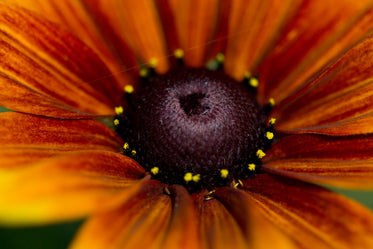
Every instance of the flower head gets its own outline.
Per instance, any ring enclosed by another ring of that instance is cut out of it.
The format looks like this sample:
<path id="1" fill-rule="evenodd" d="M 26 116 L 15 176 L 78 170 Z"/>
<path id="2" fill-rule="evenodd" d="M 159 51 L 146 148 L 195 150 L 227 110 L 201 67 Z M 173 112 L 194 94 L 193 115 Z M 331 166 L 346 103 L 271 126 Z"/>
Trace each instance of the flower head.
<path id="1" fill-rule="evenodd" d="M 370 1 L 280 1 L 170 1 L 165 0 L 109 1 L 24 1 L 6 0 L 7 4 L 0 4 L 0 104 L 15 111 L 0 114 L 0 222 L 4 224 L 42 224 L 88 217 L 71 248 L 368 248 L 373 246 L 373 215 L 369 210 L 316 184 L 369 189 L 373 187 L 373 162 L 371 58 L 373 53 L 372 24 L 373 6 Z"/>

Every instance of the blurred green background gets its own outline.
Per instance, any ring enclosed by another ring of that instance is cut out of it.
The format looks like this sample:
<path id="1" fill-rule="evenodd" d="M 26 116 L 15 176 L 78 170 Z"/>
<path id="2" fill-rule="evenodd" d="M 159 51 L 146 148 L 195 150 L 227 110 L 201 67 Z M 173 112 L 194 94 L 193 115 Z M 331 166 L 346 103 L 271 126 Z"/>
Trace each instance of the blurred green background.
<path id="1" fill-rule="evenodd" d="M 0 227 L 0 249 L 6 249 L 63 249 L 67 248 L 75 233 L 83 221 L 76 221 L 78 222 L 38 227 L 24 227 L 14 228 Z M 373 191 L 355 191 L 332 188 L 332 189 L 358 201 L 373 210 Z M 4 108 L 0 107 L 0 112 L 8 111 Z"/>

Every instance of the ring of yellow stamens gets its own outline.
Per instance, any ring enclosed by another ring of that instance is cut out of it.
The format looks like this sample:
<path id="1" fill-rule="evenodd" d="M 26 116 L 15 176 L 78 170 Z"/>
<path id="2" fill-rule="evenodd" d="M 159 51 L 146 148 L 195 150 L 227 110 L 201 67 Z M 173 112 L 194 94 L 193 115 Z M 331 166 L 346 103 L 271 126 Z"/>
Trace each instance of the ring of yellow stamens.
<path id="1" fill-rule="evenodd" d="M 264 150 L 258 149 L 260 150 L 257 150 L 256 154 L 259 159 L 262 159 L 266 154 L 262 151 Z"/>
<path id="2" fill-rule="evenodd" d="M 226 178 L 228 177 L 229 171 L 226 169 L 221 169 L 220 172 L 220 176 L 225 179 Z"/>
<path id="3" fill-rule="evenodd" d="M 134 91 L 134 87 L 133 86 L 128 84 L 129 85 L 125 85 L 124 87 L 124 91 L 129 94 L 132 94 Z"/>
<path id="4" fill-rule="evenodd" d="M 153 175 L 157 175 L 159 172 L 159 168 L 157 167 L 152 167 L 154 168 L 150 168 L 152 169 L 150 170 Z"/>

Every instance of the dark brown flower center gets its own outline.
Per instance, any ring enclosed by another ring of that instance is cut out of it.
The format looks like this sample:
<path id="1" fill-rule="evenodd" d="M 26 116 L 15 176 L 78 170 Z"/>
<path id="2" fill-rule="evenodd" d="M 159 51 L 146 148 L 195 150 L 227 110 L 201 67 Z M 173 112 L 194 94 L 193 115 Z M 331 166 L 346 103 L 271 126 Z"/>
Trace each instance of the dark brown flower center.
<path id="1" fill-rule="evenodd" d="M 244 179 L 254 175 L 260 168 L 260 158 L 259 152 L 268 146 L 268 142 L 265 137 L 267 117 L 262 108 L 257 102 L 252 92 L 242 84 L 219 72 L 202 69 L 183 69 L 175 69 L 164 75 L 151 77 L 143 88 L 131 97 L 130 107 L 125 116 L 121 118 L 121 125 L 118 131 L 128 145 L 125 152 L 136 160 L 157 179 L 167 184 L 182 184 L 191 192 L 228 185 L 235 179 Z"/>

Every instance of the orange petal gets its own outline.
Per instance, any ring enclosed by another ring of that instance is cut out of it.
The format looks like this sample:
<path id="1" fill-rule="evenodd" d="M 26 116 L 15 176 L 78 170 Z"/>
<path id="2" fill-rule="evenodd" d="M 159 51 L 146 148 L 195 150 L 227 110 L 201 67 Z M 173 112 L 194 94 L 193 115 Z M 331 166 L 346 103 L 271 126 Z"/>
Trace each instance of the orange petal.
<path id="1" fill-rule="evenodd" d="M 203 1 L 195 0 L 190 1 L 177 1 L 175 4 L 171 5 L 174 13 L 178 37 L 179 37 L 181 47 L 185 53 L 184 59 L 187 65 L 193 67 L 202 67 L 206 62 L 206 54 L 208 46 L 212 39 L 214 34 L 215 25 L 218 17 L 218 0 L 207 0 Z"/>
<path id="2" fill-rule="evenodd" d="M 154 181 L 149 181 L 138 194 L 116 209 L 108 212 L 99 213 L 94 216 L 83 226 L 71 247 L 72 249 L 85 248 L 99 249 L 134 248 L 153 248 L 157 245 L 167 229 L 167 225 L 171 217 L 172 207 L 171 200 L 167 195 L 163 194 L 163 185 Z"/>
<path id="3" fill-rule="evenodd" d="M 357 248 L 361 249 L 372 248 L 373 244 L 373 217 L 372 212 L 357 203 L 342 196 L 315 185 L 309 184 L 295 180 L 261 174 L 254 179 L 249 179 L 243 183 L 248 192 L 247 196 L 253 200 L 261 210 L 262 214 L 272 221 L 274 225 L 281 229 L 286 233 L 302 248 L 311 249 L 315 248 L 326 249 L 336 248 L 341 249 Z"/>
<path id="4" fill-rule="evenodd" d="M 83 41 L 98 54 L 101 60 L 103 60 L 110 70 L 111 74 L 109 77 L 117 79 L 112 81 L 113 84 L 118 84 L 121 88 L 126 84 L 130 84 L 131 80 L 129 76 L 125 73 L 126 69 L 132 69 L 138 65 L 131 50 L 122 41 L 120 46 L 113 46 L 116 41 L 110 34 L 110 27 L 108 28 L 103 18 L 99 15 L 99 11 L 97 4 L 95 10 L 88 9 L 88 4 L 83 1 L 76 1 L 62 0 L 58 1 L 48 0 L 5 0 L 5 2 L 23 7 L 37 12 L 46 18 L 63 26 Z M 137 70 L 130 70 L 129 73 L 137 73 Z"/>
<path id="5" fill-rule="evenodd" d="M 339 1 L 337 6 L 333 0 L 325 1 L 303 1 L 299 9 L 296 14 L 287 25 L 280 40 L 270 54 L 261 65 L 259 72 L 261 85 L 259 90 L 261 102 L 265 102 L 271 97 L 275 99 L 277 103 L 293 92 L 300 86 L 305 83 L 307 79 L 319 71 L 322 67 L 326 66 L 329 62 L 344 53 L 355 44 L 368 35 L 373 28 L 372 22 L 373 16 L 372 2 L 370 0 L 354 1 L 347 0 Z"/>
<path id="6" fill-rule="evenodd" d="M 360 134 L 373 132 L 373 126 L 367 125 L 367 121 L 372 119 L 373 91 L 372 80 L 373 82 L 373 74 L 371 71 L 373 64 L 370 59 L 373 55 L 372 47 L 373 45 L 373 38 L 371 37 L 355 47 L 329 68 L 318 78 L 314 80 L 311 84 L 280 106 L 278 112 L 274 114 L 278 120 L 277 129 L 287 132 L 312 132 L 341 135 L 352 134 Z M 360 116 L 365 121 L 359 121 Z M 354 125 L 354 120 L 358 123 Z"/>
<path id="7" fill-rule="evenodd" d="M 234 248 L 239 249 L 248 248 L 247 239 L 246 241 L 245 235 L 241 229 L 241 228 L 236 220 L 224 206 L 224 205 L 215 199 L 211 199 L 206 201 L 202 195 L 196 202 L 199 209 L 200 221 L 201 237 L 203 248 L 212 248 L 217 249 Z"/>
<path id="8" fill-rule="evenodd" d="M 200 240 L 201 241 L 199 232 L 198 227 L 198 219 L 196 211 L 193 200 L 188 192 L 184 187 L 177 185 L 173 185 L 168 188 L 171 194 L 173 206 L 172 213 L 172 218 L 169 226 L 161 245 L 161 249 L 183 249 L 181 248 L 189 249 L 191 248 L 196 249 L 201 248 Z"/>
<path id="9" fill-rule="evenodd" d="M 289 0 L 285 1 L 281 0 L 277 0 L 263 1 L 259 0 L 249 1 L 241 0 L 239 1 L 232 1 L 232 8 L 228 22 L 229 24 L 228 41 L 226 55 L 226 60 L 224 66 L 228 74 L 239 80 L 243 79 L 245 71 L 255 72 L 257 66 L 263 58 L 263 57 L 273 46 L 280 33 L 285 22 L 293 16 L 293 12 L 299 7 L 299 2 Z"/>
<path id="10" fill-rule="evenodd" d="M 0 136 L 0 167 L 4 168 L 20 166 L 21 161 L 25 163 L 59 154 L 66 151 L 97 150 L 119 152 L 123 142 L 116 134 L 116 133 L 106 126 L 94 120 L 60 120 L 40 117 L 12 112 L 0 113 L 0 133 L 5 135 Z"/>
<path id="11" fill-rule="evenodd" d="M 157 9 L 155 3 L 152 1 L 141 0 L 137 1 L 128 0 L 124 1 L 116 1 L 96 0 L 94 1 L 85 1 L 85 4 L 93 13 L 96 9 L 96 12 L 100 11 L 100 18 L 105 20 L 107 26 L 112 32 L 109 38 L 116 36 L 115 40 L 111 39 L 114 43 L 115 48 L 119 47 L 120 43 L 123 42 L 128 45 L 140 60 L 145 63 L 149 63 L 154 57 L 157 61 L 156 71 L 161 72 L 165 72 L 168 68 L 168 57 L 166 45 L 163 35 L 160 18 L 158 16 Z M 120 54 L 124 56 L 126 54 Z"/>
<path id="12" fill-rule="evenodd" d="M 74 108 L 94 114 L 105 115 L 114 114 L 113 107 L 120 104 L 121 95 L 110 78 L 110 72 L 97 56 L 85 45 L 68 33 L 57 26 L 26 11 L 1 5 L 0 12 L 1 47 L 0 52 L 2 59 L 0 63 L 0 83 L 5 90 L 8 82 L 12 82 L 12 88 L 6 91 L 10 96 L 18 93 L 16 86 L 23 92 L 27 87 L 30 92 L 37 92 L 51 99 L 55 99 L 57 103 L 61 102 Z M 7 108 L 8 103 L 0 99 L 1 104 Z"/>
<path id="13" fill-rule="evenodd" d="M 269 150 L 264 160 L 265 170 L 292 177 L 304 180 L 344 187 L 348 187 L 366 189 L 373 189 L 373 136 L 335 137 L 311 135 L 293 135 L 282 139 Z"/>
<path id="14" fill-rule="evenodd" d="M 283 231 L 281 231 L 274 225 L 270 222 L 260 213 L 256 203 L 252 201 L 250 197 L 243 191 L 232 188 L 218 188 L 214 194 L 214 195 L 229 211 L 236 220 L 244 234 L 248 244 L 249 244 L 249 248 L 262 249 L 273 248 L 274 244 L 276 249 L 284 249 L 297 248 L 292 241 L 291 237 Z"/>
<path id="15" fill-rule="evenodd" d="M 122 155 L 110 152 L 89 151 L 85 152 L 67 154 L 63 157 L 58 157 L 35 164 L 29 167 L 13 171 L 1 172 L 0 177 L 0 222 L 10 225 L 29 224 L 41 224 L 59 221 L 64 221 L 78 218 L 89 214 L 96 210 L 104 207 L 103 203 L 107 203 L 122 190 L 126 187 L 132 185 L 136 182 L 144 175 L 144 171 L 136 162 Z"/>

